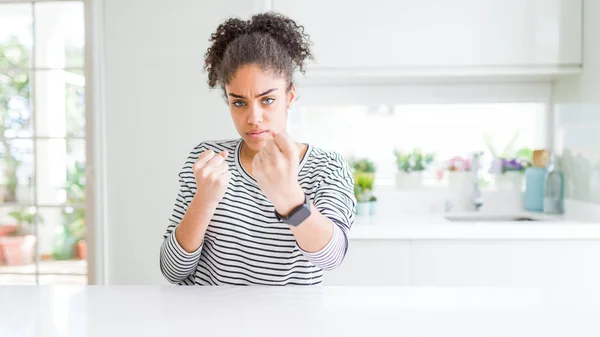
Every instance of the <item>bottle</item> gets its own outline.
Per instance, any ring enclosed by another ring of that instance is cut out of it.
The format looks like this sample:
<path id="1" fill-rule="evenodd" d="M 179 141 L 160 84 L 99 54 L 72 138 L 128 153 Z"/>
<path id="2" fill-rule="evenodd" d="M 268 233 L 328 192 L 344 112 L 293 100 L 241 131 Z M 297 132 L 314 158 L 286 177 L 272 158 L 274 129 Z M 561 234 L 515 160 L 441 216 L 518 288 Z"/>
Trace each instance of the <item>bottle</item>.
<path id="1" fill-rule="evenodd" d="M 544 213 L 551 214 L 560 214 L 564 213 L 564 175 L 560 167 L 559 159 L 555 155 L 551 155 L 548 170 L 545 177 L 544 188 Z"/>
<path id="2" fill-rule="evenodd" d="M 545 180 L 547 172 L 546 166 L 547 162 L 547 150 L 535 150 L 533 154 L 534 156 L 533 165 L 525 170 L 525 176 L 524 208 L 528 211 L 533 212 L 543 212 L 544 208 L 544 194 Z"/>

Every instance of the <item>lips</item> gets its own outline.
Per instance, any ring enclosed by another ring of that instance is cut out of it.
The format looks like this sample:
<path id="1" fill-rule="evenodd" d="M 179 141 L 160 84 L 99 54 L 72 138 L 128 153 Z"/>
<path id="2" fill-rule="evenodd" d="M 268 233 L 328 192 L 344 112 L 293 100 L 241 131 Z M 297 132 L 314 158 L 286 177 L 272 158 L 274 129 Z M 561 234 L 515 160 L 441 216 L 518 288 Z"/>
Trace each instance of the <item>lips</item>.
<path id="1" fill-rule="evenodd" d="M 267 130 L 254 130 L 252 131 L 247 132 L 247 133 L 248 136 L 253 139 L 261 139 L 269 135 L 269 131 Z"/>
<path id="2" fill-rule="evenodd" d="M 268 130 L 256 130 L 248 132 L 249 135 L 257 135 L 259 134 L 268 132 Z"/>

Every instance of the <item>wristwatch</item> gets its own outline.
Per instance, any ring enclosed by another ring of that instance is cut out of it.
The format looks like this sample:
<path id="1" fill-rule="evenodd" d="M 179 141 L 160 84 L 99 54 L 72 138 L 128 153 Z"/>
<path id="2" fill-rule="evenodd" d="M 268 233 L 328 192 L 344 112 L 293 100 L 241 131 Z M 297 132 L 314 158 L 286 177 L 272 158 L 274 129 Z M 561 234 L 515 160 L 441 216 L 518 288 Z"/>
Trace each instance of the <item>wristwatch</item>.
<path id="1" fill-rule="evenodd" d="M 274 213 L 278 220 L 290 225 L 294 226 L 298 226 L 311 215 L 310 198 L 305 194 L 305 199 L 304 203 L 298 206 L 292 210 L 288 216 L 279 215 L 275 209 Z"/>

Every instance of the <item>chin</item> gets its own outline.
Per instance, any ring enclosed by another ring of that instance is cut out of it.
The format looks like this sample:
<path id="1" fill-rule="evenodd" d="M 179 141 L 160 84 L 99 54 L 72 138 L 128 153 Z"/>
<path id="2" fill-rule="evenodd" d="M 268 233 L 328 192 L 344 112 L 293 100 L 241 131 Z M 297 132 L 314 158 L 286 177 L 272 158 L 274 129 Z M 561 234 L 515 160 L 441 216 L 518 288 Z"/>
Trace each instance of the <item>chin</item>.
<path id="1" fill-rule="evenodd" d="M 244 137 L 245 144 L 249 147 L 248 148 L 255 152 L 259 152 L 267 143 L 267 139 L 256 140 L 248 137 Z"/>

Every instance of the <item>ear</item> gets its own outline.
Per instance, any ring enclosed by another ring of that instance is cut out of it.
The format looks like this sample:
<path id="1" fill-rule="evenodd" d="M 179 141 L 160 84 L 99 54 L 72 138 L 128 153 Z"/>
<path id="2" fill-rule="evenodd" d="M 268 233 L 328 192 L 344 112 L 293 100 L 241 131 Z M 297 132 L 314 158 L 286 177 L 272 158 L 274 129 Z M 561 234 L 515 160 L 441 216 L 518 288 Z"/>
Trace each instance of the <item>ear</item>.
<path id="1" fill-rule="evenodd" d="M 290 109 L 294 102 L 296 98 L 296 89 L 295 84 L 292 84 L 290 89 L 288 93 L 288 100 L 287 105 L 288 109 Z"/>

